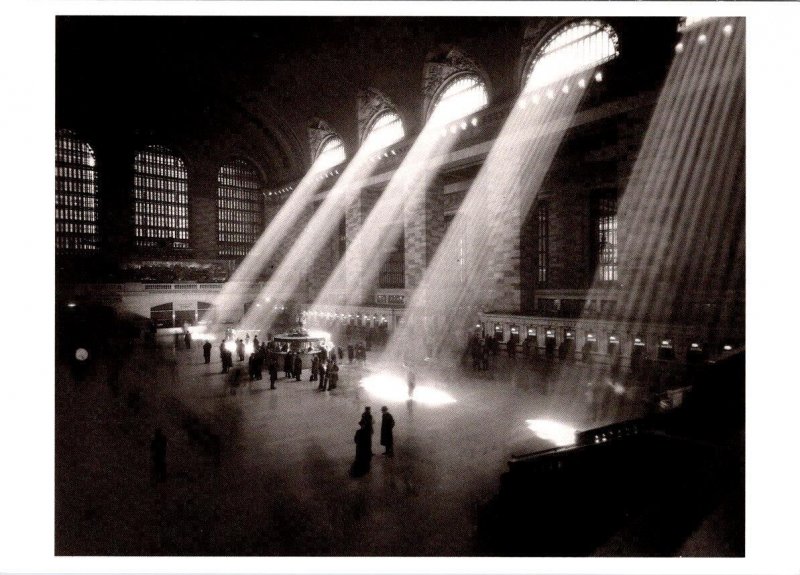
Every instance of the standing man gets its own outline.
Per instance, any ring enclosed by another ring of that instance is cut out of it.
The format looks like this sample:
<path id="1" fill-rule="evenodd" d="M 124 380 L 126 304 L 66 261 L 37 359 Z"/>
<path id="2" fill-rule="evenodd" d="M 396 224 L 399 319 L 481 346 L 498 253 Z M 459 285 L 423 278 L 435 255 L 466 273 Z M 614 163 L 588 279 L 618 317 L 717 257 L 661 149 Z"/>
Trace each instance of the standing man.
<path id="1" fill-rule="evenodd" d="M 211 359 L 211 353 L 212 345 L 209 340 L 206 340 L 202 346 L 203 350 L 204 362 L 205 364 L 209 364 Z"/>
<path id="2" fill-rule="evenodd" d="M 302 362 L 302 355 L 298 352 L 295 356 L 294 361 L 293 372 L 295 376 L 296 381 L 301 381 L 302 367 L 303 369 Z"/>
<path id="3" fill-rule="evenodd" d="M 334 358 L 329 365 L 328 372 L 328 382 L 327 389 L 330 390 L 335 389 L 338 383 L 338 376 L 339 368 L 334 355 Z"/>
<path id="4" fill-rule="evenodd" d="M 328 375 L 327 370 L 327 361 L 321 358 L 318 365 L 318 372 L 319 382 L 318 389 L 324 391 L 326 388 L 326 383 Z"/>
<path id="5" fill-rule="evenodd" d="M 274 357 L 270 357 L 268 367 L 269 372 L 270 376 L 270 389 L 276 389 L 275 385 L 278 378 L 278 368 L 277 363 Z"/>
<path id="6" fill-rule="evenodd" d="M 369 446 L 369 450 L 370 456 L 372 453 L 372 438 L 374 431 L 374 420 L 369 406 L 366 406 L 361 418 L 360 423 L 363 427 L 368 436 Z"/>
<path id="7" fill-rule="evenodd" d="M 381 407 L 382 415 L 381 432 L 380 439 L 380 444 L 384 446 L 385 450 L 384 454 L 388 456 L 393 456 L 393 428 L 395 424 L 393 416 L 388 411 L 388 407 L 386 406 Z"/>

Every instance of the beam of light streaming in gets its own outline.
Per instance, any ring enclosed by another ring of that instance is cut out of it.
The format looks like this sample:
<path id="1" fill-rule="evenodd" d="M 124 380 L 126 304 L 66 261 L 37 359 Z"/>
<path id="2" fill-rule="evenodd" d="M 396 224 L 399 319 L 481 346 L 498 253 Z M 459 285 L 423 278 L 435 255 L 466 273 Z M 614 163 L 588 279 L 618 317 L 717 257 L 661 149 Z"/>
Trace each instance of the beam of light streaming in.
<path id="1" fill-rule="evenodd" d="M 697 302 L 718 300 L 739 287 L 744 274 L 744 183 L 742 179 L 744 151 L 744 20 L 736 19 L 730 33 L 722 33 L 730 18 L 705 23 L 701 30 L 687 30 L 683 37 L 684 50 L 677 54 L 654 113 L 629 183 L 621 199 L 618 212 L 620 281 L 618 318 L 636 332 L 647 323 L 668 323 L 695 324 L 702 319 Z M 716 315 L 716 329 L 727 327 L 735 319 Z M 596 279 L 594 292 L 611 292 Z M 695 38 L 700 32 L 707 35 L 707 43 L 698 43 Z"/>
<path id="2" fill-rule="evenodd" d="M 553 88 L 553 98 L 541 97 L 547 93 L 524 93 L 509 115 L 427 268 L 404 313 L 403 321 L 393 335 L 385 351 L 385 358 L 400 358 L 412 365 L 419 365 L 421 360 L 431 354 L 461 354 L 474 319 L 482 307 L 503 297 L 503 279 L 512 262 L 514 249 L 518 249 L 518 222 L 525 218 L 536 197 L 558 147 L 572 122 L 584 91 L 577 89 L 562 92 L 559 85 Z M 591 77 L 589 70 L 583 77 Z"/>
<path id="3" fill-rule="evenodd" d="M 323 305 L 349 305 L 362 303 L 367 294 L 367 290 L 374 284 L 382 266 L 403 230 L 403 225 L 392 225 L 403 221 L 405 211 L 422 201 L 432 180 L 438 172 L 461 131 L 453 133 L 439 125 L 429 123 L 422 130 L 367 217 L 342 258 L 318 295 L 312 307 Z"/>
<path id="4" fill-rule="evenodd" d="M 627 186 L 618 203 L 617 220 L 619 243 L 619 284 L 605 282 L 598 271 L 587 294 L 587 300 L 617 300 L 617 308 L 585 315 L 577 320 L 575 332 L 579 335 L 596 328 L 598 319 L 607 322 L 609 333 L 643 334 L 648 326 L 691 325 L 705 331 L 707 337 L 737 329 L 736 311 L 722 305 L 707 317 L 697 302 L 725 300 L 730 293 L 743 289 L 744 259 L 744 20 L 727 18 L 704 23 L 701 29 L 686 30 L 657 102 Z M 589 374 L 566 363 L 556 368 L 554 397 L 578 386 L 595 396 L 610 393 L 625 395 L 628 391 L 609 375 L 610 366 L 593 366 Z M 621 405 L 611 419 L 628 419 L 634 415 L 631 404 Z M 577 403 L 563 415 L 575 415 L 586 407 Z M 696 42 L 699 33 L 706 34 L 707 42 Z"/>
<path id="5" fill-rule="evenodd" d="M 263 270 L 285 243 L 291 239 L 291 233 L 302 213 L 311 202 L 315 192 L 320 188 L 321 181 L 318 176 L 319 168 L 315 162 L 297 185 L 294 190 L 231 276 L 215 299 L 211 308 L 200 320 L 204 322 L 212 321 L 216 323 L 224 322 L 229 317 L 237 317 L 245 302 L 249 297 L 249 290 L 258 280 Z M 213 329 L 218 330 L 220 325 L 213 325 Z"/>
<path id="6" fill-rule="evenodd" d="M 373 150 L 368 137 L 314 213 L 307 225 L 303 228 L 275 271 L 259 294 L 257 300 L 288 300 L 296 296 L 296 291 L 302 280 L 310 271 L 316 258 L 324 246 L 330 242 L 339 222 L 356 199 L 363 181 L 369 177 L 376 165 L 369 160 Z M 241 325 L 258 327 L 268 331 L 277 315 L 274 305 L 252 306 L 241 321 Z"/>

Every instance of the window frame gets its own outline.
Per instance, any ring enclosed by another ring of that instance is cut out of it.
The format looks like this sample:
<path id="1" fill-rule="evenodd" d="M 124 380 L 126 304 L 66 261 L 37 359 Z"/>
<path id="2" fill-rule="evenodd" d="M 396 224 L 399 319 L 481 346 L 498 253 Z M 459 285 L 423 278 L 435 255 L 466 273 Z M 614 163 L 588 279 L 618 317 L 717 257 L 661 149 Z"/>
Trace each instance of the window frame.
<path id="1" fill-rule="evenodd" d="M 55 151 L 55 242 L 57 252 L 86 253 L 94 253 L 100 248 L 100 215 L 99 172 L 97 168 L 97 157 L 94 149 L 88 141 L 80 137 L 75 131 L 67 129 L 56 130 Z M 72 142 L 73 146 L 67 145 L 67 140 Z M 75 160 L 91 159 L 85 162 Z"/>

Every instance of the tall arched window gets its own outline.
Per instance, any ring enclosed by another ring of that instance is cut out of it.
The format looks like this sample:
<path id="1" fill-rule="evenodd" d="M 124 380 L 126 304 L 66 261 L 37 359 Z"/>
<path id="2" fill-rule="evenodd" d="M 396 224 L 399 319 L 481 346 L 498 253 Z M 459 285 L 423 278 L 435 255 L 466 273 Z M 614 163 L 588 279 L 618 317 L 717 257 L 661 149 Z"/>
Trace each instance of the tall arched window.
<path id="1" fill-rule="evenodd" d="M 61 130 L 56 134 L 56 177 L 55 181 L 56 193 L 56 249 L 64 251 L 89 251 L 97 249 L 99 236 L 97 224 L 98 214 L 98 197 L 97 174 L 95 166 L 95 155 L 89 144 L 81 140 L 71 131 Z"/>
<path id="2" fill-rule="evenodd" d="M 538 89 L 578 73 L 600 65 L 613 59 L 619 55 L 617 35 L 611 27 L 601 22 L 584 20 L 567 25 L 551 36 L 543 46 L 538 50 L 529 67 L 526 82 L 526 90 Z"/>
<path id="3" fill-rule="evenodd" d="M 376 151 L 387 147 L 402 139 L 405 135 L 401 119 L 396 113 L 387 110 L 379 114 L 373 121 L 368 131 L 363 145 L 367 151 Z"/>
<path id="4" fill-rule="evenodd" d="M 134 209 L 136 242 L 138 246 L 148 247 L 189 248 L 188 200 L 187 171 L 184 162 L 176 155 L 163 146 L 150 146 L 136 154 L 134 162 Z"/>
<path id="5" fill-rule="evenodd" d="M 460 118 L 484 108 L 488 103 L 488 93 L 484 82 L 477 74 L 466 74 L 457 76 L 451 80 L 440 92 L 433 106 L 429 121 L 433 125 L 441 125 Z"/>
<path id="6" fill-rule="evenodd" d="M 337 136 L 331 136 L 324 140 L 320 147 L 315 164 L 316 170 L 325 170 L 346 161 L 346 156 L 342 140 Z"/>
<path id="7" fill-rule="evenodd" d="M 263 184 L 257 169 L 244 159 L 236 159 L 223 165 L 218 172 L 217 202 L 218 212 L 218 232 L 219 254 L 223 256 L 244 256 L 255 242 L 263 227 L 263 196 L 261 190 Z"/>

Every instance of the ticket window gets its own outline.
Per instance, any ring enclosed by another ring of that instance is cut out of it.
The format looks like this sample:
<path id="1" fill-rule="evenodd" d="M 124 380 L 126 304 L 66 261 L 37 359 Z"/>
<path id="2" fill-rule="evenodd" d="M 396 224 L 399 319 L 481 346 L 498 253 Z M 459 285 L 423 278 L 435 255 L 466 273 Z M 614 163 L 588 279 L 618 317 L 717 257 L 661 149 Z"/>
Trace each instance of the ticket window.
<path id="1" fill-rule="evenodd" d="M 499 324 L 495 324 L 494 333 L 495 340 L 500 343 L 502 343 L 504 339 L 504 333 L 502 324 L 497 323 Z"/>
<path id="2" fill-rule="evenodd" d="M 585 361 L 590 361 L 592 352 L 597 352 L 597 339 L 596 335 L 592 332 L 587 332 L 586 337 L 582 349 L 582 359 Z"/>
<path id="3" fill-rule="evenodd" d="M 692 342 L 687 350 L 687 363 L 701 363 L 705 358 L 704 347 L 702 343 L 696 342 Z"/>
<path id="4" fill-rule="evenodd" d="M 640 337 L 635 337 L 633 343 L 631 355 L 631 367 L 635 370 L 639 369 L 643 364 L 646 354 L 646 345 L 644 339 Z"/>
<path id="5" fill-rule="evenodd" d="M 614 356 L 618 355 L 619 351 L 619 340 L 618 336 L 614 335 L 609 335 L 607 345 L 607 351 L 608 355 Z"/>
<path id="6" fill-rule="evenodd" d="M 671 339 L 664 339 L 660 341 L 658 348 L 658 354 L 657 356 L 659 360 L 673 360 L 675 356 L 673 345 Z"/>
<path id="7" fill-rule="evenodd" d="M 559 356 L 561 359 L 565 359 L 573 355 L 575 351 L 575 333 L 574 329 L 570 328 L 564 328 L 564 339 L 559 347 Z"/>
<path id="8" fill-rule="evenodd" d="M 545 352 L 547 357 L 550 358 L 554 357 L 555 353 L 556 343 L 556 334 L 554 329 L 547 329 L 545 333 Z"/>

